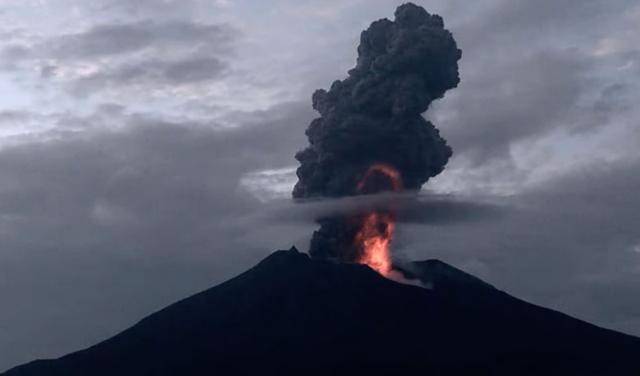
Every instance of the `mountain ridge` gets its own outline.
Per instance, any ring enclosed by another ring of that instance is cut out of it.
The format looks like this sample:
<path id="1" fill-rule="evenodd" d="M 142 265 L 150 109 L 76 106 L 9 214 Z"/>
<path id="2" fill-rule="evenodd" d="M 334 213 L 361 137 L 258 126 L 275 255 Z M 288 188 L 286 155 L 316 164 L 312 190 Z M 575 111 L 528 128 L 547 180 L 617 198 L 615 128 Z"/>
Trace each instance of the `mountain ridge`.
<path id="1" fill-rule="evenodd" d="M 221 284 L 179 301 L 147 317 L 125 331 L 92 347 L 52 360 L 38 360 L 9 370 L 2 376 L 143 375 L 198 375 L 207 373 L 240 374 L 259 371 L 263 374 L 340 374 L 365 371 L 373 375 L 420 371 L 436 374 L 578 374 L 582 375 L 617 374 L 637 374 L 640 368 L 635 360 L 640 354 L 640 339 L 595 326 L 560 313 L 519 300 L 470 275 L 437 260 L 411 263 L 411 271 L 403 270 L 405 276 L 419 279 L 424 283 L 433 283 L 432 289 L 400 284 L 385 278 L 364 265 L 315 260 L 293 248 L 275 252 L 247 271 Z"/>

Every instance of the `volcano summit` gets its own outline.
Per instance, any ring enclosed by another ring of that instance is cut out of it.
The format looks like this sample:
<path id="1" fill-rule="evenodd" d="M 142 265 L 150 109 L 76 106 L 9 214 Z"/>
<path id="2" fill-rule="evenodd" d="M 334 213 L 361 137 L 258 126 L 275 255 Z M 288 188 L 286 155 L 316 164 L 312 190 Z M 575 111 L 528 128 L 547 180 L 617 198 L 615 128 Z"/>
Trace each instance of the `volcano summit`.
<path id="1" fill-rule="evenodd" d="M 292 249 L 276 252 L 245 273 L 222 284 L 172 305 L 144 319 L 129 329 L 95 346 L 55 360 L 40 360 L 11 370 L 1 376 L 57 376 L 226 375 L 230 374 L 285 375 L 376 375 L 416 374 L 431 375 L 640 375 L 640 339 L 594 326 L 562 314 L 521 301 L 447 264 L 433 260 L 411 264 L 411 277 L 420 279 L 427 288 L 400 284 L 385 278 L 366 266 L 315 259 Z"/>

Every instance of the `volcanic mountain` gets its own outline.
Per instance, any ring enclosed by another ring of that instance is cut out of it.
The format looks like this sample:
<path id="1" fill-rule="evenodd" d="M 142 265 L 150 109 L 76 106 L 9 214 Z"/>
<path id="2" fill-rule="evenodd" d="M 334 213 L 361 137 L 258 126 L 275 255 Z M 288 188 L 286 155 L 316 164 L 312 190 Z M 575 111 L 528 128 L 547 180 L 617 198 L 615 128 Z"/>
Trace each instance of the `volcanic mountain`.
<path id="1" fill-rule="evenodd" d="M 276 375 L 286 374 L 313 375 L 373 375 L 415 373 L 432 375 L 640 375 L 640 339 L 595 326 L 560 313 L 521 301 L 472 276 L 442 262 L 433 260 L 408 264 L 404 268 L 406 278 L 420 279 L 422 287 L 394 282 L 363 265 L 312 259 L 293 248 L 287 251 L 277 251 L 248 271 L 224 283 L 183 300 L 149 316 L 116 336 L 87 349 L 53 360 L 40 360 L 9 370 L 4 376 L 36 375 L 40 376 L 215 375 L 239 374 Z"/>

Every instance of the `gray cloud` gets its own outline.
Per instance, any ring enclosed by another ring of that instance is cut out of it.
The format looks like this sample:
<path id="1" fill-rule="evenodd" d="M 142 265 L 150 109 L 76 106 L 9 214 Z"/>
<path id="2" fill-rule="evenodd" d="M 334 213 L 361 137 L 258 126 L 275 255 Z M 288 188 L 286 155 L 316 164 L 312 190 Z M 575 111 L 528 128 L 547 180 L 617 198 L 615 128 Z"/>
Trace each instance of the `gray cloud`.
<path id="1" fill-rule="evenodd" d="M 511 144 L 525 138 L 537 136 L 555 127 L 571 127 L 579 110 L 578 102 L 588 85 L 587 69 L 589 64 L 576 50 L 537 52 L 530 56 L 520 57 L 517 61 L 497 62 L 494 69 L 486 71 L 481 75 L 471 77 L 464 85 L 461 95 L 453 94 L 446 103 L 451 112 L 448 116 L 446 133 L 451 140 L 452 146 L 458 153 L 475 152 L 475 162 L 481 162 L 487 158 L 507 156 Z M 500 109 L 490 111 L 486 109 Z"/>
<path id="2" fill-rule="evenodd" d="M 72 93 L 84 95 L 103 89 L 116 89 L 121 86 L 125 88 L 134 86 L 150 89 L 166 86 L 173 87 L 182 85 L 199 84 L 220 78 L 229 65 L 224 61 L 232 51 L 239 32 L 225 24 L 209 24 L 180 20 L 158 21 L 143 20 L 126 23 L 100 24 L 76 33 L 53 36 L 37 42 L 14 42 L 4 47 L 0 53 L 5 68 L 13 70 L 20 68 L 28 69 L 39 68 L 41 78 L 55 79 L 67 84 Z"/>
<path id="3" fill-rule="evenodd" d="M 4 111 L 0 111 L 0 123 L 11 122 L 24 121 L 31 118 L 32 114 L 27 111 L 19 110 L 6 110 Z"/>
<path id="4" fill-rule="evenodd" d="M 484 201 L 477 197 L 471 199 L 449 195 L 427 194 L 416 195 L 412 193 L 386 193 L 373 195 L 336 198 L 310 199 L 293 201 L 287 200 L 274 200 L 259 213 L 256 219 L 264 222 L 279 221 L 284 223 L 295 222 L 315 223 L 318 218 L 357 214 L 393 207 L 397 217 L 398 223 L 440 225 L 447 225 L 465 222 L 491 221 L 501 218 L 508 212 L 512 212 L 513 208 L 500 205 L 494 197 L 487 197 Z"/>
<path id="5" fill-rule="evenodd" d="M 497 158 L 511 158 L 510 149 L 513 145 L 538 139 L 557 129 L 583 131 L 602 124 L 608 116 L 621 109 L 602 106 L 602 98 L 608 96 L 613 86 L 622 85 L 629 80 L 627 72 L 618 69 L 620 61 L 628 61 L 626 48 L 603 55 L 598 55 L 596 45 L 608 38 L 623 38 L 621 30 L 634 21 L 619 16 L 631 12 L 633 2 L 581 1 L 566 0 L 537 2 L 517 1 L 497 1 L 485 4 L 473 20 L 451 26 L 464 53 L 461 68 L 462 83 L 459 90 L 451 93 L 446 100 L 436 104 L 436 121 L 454 149 L 454 153 L 478 165 Z M 460 11 L 459 5 L 452 5 L 452 12 Z"/>
<path id="6" fill-rule="evenodd" d="M 0 58 L 2 61 L 0 64 L 0 68 L 4 71 L 14 71 L 19 69 L 18 63 L 28 58 L 30 54 L 30 50 L 26 46 L 17 44 L 9 44 L 0 50 Z"/>
<path id="7" fill-rule="evenodd" d="M 172 61 L 154 59 L 132 64 L 126 63 L 79 78 L 71 84 L 71 91 L 78 95 L 85 95 L 89 92 L 93 92 L 107 88 L 116 88 L 124 86 L 140 86 L 144 87 L 173 86 L 192 83 L 202 83 L 222 77 L 228 68 L 227 64 L 214 57 L 194 56 Z M 48 72 L 52 69 L 48 67 Z"/>
<path id="8" fill-rule="evenodd" d="M 187 17 L 193 18 L 197 16 L 202 12 L 207 12 L 218 11 L 226 6 L 229 1 L 223 0 L 165 0 L 161 1 L 153 0 L 96 0 L 87 5 L 93 10 L 105 13 L 109 15 L 116 13 L 120 16 L 126 16 L 136 18 L 147 17 L 178 18 L 176 19 Z"/>
<path id="9" fill-rule="evenodd" d="M 633 304 L 628 297 L 637 295 L 640 288 L 637 283 L 640 272 L 640 234 L 637 230 L 640 225 L 640 205 L 634 193 L 640 188 L 640 178 L 628 172 L 640 168 L 640 159 L 620 164 L 606 164 L 553 180 L 543 186 L 515 196 L 502 198 L 503 215 L 488 221 L 468 223 L 453 223 L 445 229 L 440 227 L 404 225 L 401 229 L 399 246 L 412 258 L 438 257 L 460 266 L 519 297 L 575 315 L 583 319 L 611 328 L 638 335 L 639 312 L 637 304 Z M 604 304 L 600 298 L 607 290 L 610 295 Z"/>
<path id="10" fill-rule="evenodd" d="M 281 163 L 293 153 L 297 144 L 281 134 L 304 138 L 298 131 L 304 125 L 310 109 L 295 103 L 260 112 L 261 123 L 253 121 L 256 114 L 234 115 L 240 127 L 226 128 L 194 122 L 174 123 L 108 106 L 84 121 L 110 116 L 127 125 L 116 130 L 101 126 L 55 136 L 48 136 L 0 149 L 0 208 L 0 295 L 7 310 L 0 311 L 0 322 L 10 322 L 11 326 L 0 326 L 1 369 L 37 357 L 58 355 L 88 345 L 116 332 L 154 309 L 241 271 L 277 247 L 287 247 L 308 233 L 294 224 L 276 224 L 269 226 L 237 220 L 261 208 L 261 204 L 237 185 L 243 173 Z"/>
<path id="11" fill-rule="evenodd" d="M 47 56 L 59 59 L 74 59 L 93 58 L 131 53 L 150 48 L 177 48 L 184 49 L 185 45 L 193 49 L 207 49 L 209 53 L 219 52 L 229 48 L 230 43 L 236 36 L 236 32 L 227 25 L 209 24 L 181 21 L 156 22 L 152 21 L 141 21 L 124 24 L 109 24 L 95 26 L 83 32 L 57 36 L 36 47 L 47 51 Z"/>

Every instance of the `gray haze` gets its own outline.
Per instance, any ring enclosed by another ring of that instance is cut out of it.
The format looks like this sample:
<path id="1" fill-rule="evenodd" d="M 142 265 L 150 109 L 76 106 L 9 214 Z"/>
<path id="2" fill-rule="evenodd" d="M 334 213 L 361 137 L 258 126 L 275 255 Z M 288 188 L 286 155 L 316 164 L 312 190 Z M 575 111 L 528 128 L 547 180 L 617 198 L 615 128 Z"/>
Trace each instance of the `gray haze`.
<path id="1" fill-rule="evenodd" d="M 305 250 L 314 226 L 310 213 L 340 207 L 334 203 L 292 207 L 287 198 L 295 181 L 295 152 L 306 144 L 304 130 L 314 115 L 309 97 L 315 88 L 328 86 L 354 65 L 359 32 L 375 19 L 389 17 L 402 1 L 382 0 L 238 0 L 10 0 L 0 3 L 0 371 L 35 358 L 59 356 L 103 340 L 167 304 L 234 276 L 276 249 L 295 245 Z M 422 200 L 399 226 L 397 253 L 411 259 L 441 258 L 519 297 L 612 329 L 640 335 L 640 176 L 640 90 L 640 3 L 620 0 L 484 0 L 414 1 L 442 17 L 463 51 L 459 86 L 433 105 L 428 114 L 455 151 L 444 172 L 425 186 Z"/>

